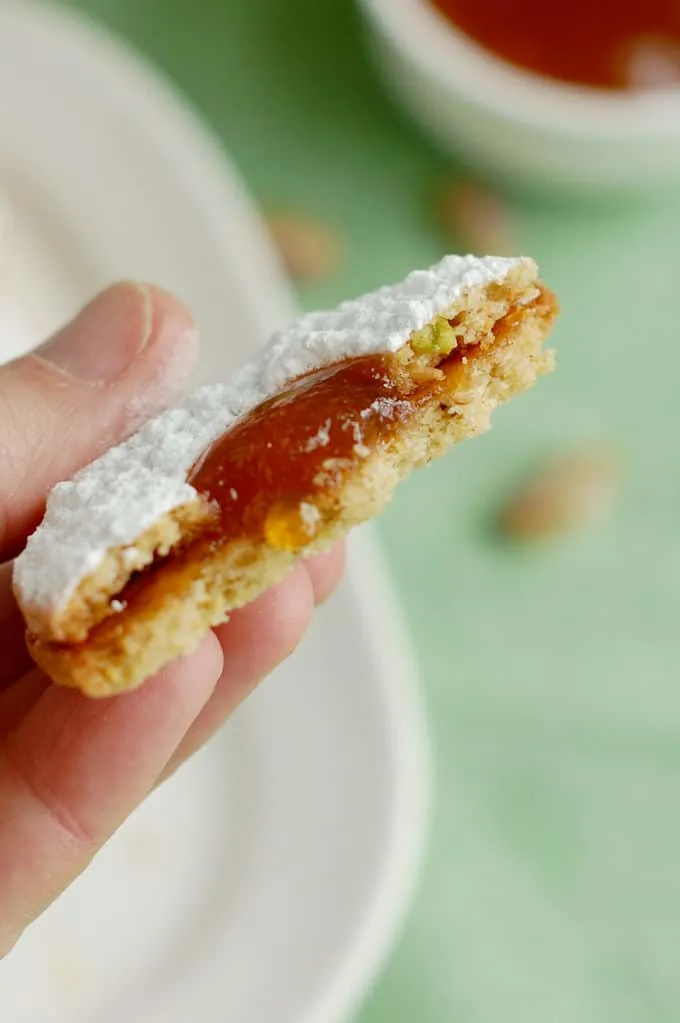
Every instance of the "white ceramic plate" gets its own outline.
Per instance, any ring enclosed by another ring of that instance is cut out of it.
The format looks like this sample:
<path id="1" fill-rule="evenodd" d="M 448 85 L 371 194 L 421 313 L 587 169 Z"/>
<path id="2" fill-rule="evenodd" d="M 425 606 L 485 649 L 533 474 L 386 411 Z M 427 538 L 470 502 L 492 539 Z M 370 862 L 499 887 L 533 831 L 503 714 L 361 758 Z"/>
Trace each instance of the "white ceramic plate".
<path id="1" fill-rule="evenodd" d="M 0 968 L 0 1015 L 4 1023 L 231 1021 L 235 1023 L 328 1023 L 348 1018 L 384 956 L 408 900 L 423 835 L 428 786 L 427 757 L 420 701 L 409 648 L 373 545 L 365 535 L 355 538 L 347 583 L 319 618 L 297 655 L 260 688 L 213 743 L 130 820 L 80 881 L 32 928 Z M 197 313 L 205 346 L 202 377 L 222 374 L 292 312 L 289 294 L 252 211 L 223 159 L 179 99 L 139 62 L 91 26 L 51 9 L 5 0 L 0 3 L 0 198 L 0 354 L 4 359 L 30 346 L 100 285 L 120 276 L 153 280 L 177 291 Z"/>

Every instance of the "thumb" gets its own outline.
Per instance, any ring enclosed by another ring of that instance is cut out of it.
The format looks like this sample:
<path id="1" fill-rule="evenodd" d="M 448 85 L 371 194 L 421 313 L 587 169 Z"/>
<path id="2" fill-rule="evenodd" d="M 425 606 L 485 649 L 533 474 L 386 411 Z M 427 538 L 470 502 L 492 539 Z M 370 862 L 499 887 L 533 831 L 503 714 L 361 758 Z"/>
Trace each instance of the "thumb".
<path id="1" fill-rule="evenodd" d="M 87 305 L 73 320 L 32 353 L 0 368 L 0 558 L 7 558 L 21 544 L 42 513 L 47 491 L 140 425 L 142 421 L 165 407 L 178 393 L 192 369 L 197 351 L 197 335 L 187 310 L 173 297 L 151 286 L 124 283 L 109 288 Z"/>

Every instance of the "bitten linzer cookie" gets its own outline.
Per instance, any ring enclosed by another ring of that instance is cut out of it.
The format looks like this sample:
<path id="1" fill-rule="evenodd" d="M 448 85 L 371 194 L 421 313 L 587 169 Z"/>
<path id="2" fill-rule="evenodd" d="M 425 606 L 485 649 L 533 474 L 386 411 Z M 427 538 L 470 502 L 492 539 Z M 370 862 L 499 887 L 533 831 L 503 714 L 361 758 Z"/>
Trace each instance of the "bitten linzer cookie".
<path id="1" fill-rule="evenodd" d="M 15 563 L 14 588 L 28 626 L 28 645 L 37 663 L 57 682 L 99 697 L 134 688 L 171 659 L 194 648 L 207 630 L 281 578 L 299 556 L 317 552 L 384 507 L 396 484 L 412 470 L 444 452 L 454 442 L 487 430 L 493 407 L 531 386 L 539 375 L 552 369 L 552 355 L 541 346 L 556 314 L 555 298 L 539 281 L 532 260 L 448 256 L 429 270 L 412 272 L 404 281 L 329 311 L 302 316 L 278 335 L 228 383 L 205 386 L 178 408 L 166 412 L 50 494 L 44 519 Z"/>

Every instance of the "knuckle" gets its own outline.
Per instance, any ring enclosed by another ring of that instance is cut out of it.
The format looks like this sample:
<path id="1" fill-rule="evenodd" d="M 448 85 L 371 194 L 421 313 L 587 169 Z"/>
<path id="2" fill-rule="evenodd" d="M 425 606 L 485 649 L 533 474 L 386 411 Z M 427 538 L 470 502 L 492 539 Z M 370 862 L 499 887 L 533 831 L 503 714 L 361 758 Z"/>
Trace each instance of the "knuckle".
<path id="1" fill-rule="evenodd" d="M 80 850 L 92 850 L 96 845 L 94 837 L 84 826 L 73 812 L 61 799 L 40 771 L 35 769 L 35 763 L 23 753 L 23 746 L 13 738 L 16 733 L 11 733 L 5 740 L 3 751 L 5 767 L 9 770 L 20 790 L 42 809 L 53 826 L 64 835 L 68 842 Z"/>

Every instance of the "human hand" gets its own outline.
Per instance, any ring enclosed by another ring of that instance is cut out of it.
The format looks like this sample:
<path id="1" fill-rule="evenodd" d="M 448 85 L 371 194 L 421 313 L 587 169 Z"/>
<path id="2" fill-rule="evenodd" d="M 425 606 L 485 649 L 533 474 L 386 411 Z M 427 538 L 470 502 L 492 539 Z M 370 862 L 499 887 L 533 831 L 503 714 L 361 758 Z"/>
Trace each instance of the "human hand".
<path id="1" fill-rule="evenodd" d="M 310 621 L 314 606 L 330 594 L 343 572 L 343 547 L 298 565 L 286 580 L 212 632 L 194 654 L 174 662 L 135 692 L 103 701 L 91 701 L 76 692 L 55 687 L 31 663 L 23 641 L 24 625 L 12 595 L 10 561 L 40 517 L 47 491 L 174 400 L 186 379 L 197 355 L 198 339 L 186 310 L 172 297 L 156 289 L 124 283 L 105 291 L 38 351 L 0 368 L 0 559 L 0 729 L 0 957 L 10 950 L 24 929 L 78 874 L 142 799 L 218 728 L 240 701 L 296 647 Z"/>

